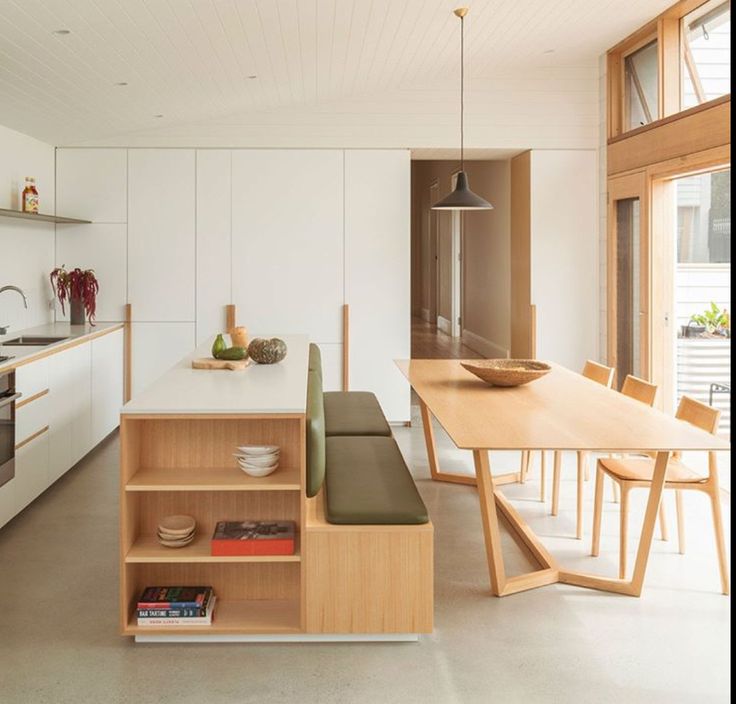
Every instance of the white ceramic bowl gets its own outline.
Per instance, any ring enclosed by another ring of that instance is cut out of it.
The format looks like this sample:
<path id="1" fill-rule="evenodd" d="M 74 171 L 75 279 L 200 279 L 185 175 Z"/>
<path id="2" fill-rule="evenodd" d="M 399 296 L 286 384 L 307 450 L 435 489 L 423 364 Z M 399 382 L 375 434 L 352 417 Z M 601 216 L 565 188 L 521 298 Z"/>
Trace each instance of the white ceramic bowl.
<path id="1" fill-rule="evenodd" d="M 255 467 L 242 463 L 244 464 L 240 464 L 241 469 L 247 474 L 254 477 L 264 477 L 269 475 L 275 471 L 278 466 L 278 464 L 268 467 Z"/>
<path id="2" fill-rule="evenodd" d="M 268 457 L 239 457 L 238 460 L 240 462 L 244 462 L 252 466 L 257 467 L 262 467 L 264 468 L 276 465 L 278 464 L 279 458 L 278 456 L 270 456 Z"/>
<path id="3" fill-rule="evenodd" d="M 246 445 L 237 447 L 238 453 L 245 454 L 252 456 L 259 455 L 266 455 L 280 452 L 280 447 L 273 445 Z"/>

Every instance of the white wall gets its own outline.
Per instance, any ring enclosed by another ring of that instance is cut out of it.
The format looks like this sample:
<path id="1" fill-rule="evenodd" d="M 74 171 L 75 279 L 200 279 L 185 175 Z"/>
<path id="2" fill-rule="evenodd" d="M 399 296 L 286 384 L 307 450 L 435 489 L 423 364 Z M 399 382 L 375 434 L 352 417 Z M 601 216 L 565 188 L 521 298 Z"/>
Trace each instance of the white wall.
<path id="1" fill-rule="evenodd" d="M 237 305 L 237 323 L 248 327 L 251 336 L 305 333 L 322 348 L 326 390 L 342 387 L 342 305 L 351 304 L 350 388 L 375 391 L 390 421 L 409 420 L 409 398 L 407 382 L 396 372 L 393 358 L 409 357 L 409 155 L 407 150 L 235 150 L 70 148 L 58 150 L 57 180 L 68 214 L 93 219 L 92 225 L 57 228 L 57 262 L 94 268 L 100 277 L 99 320 L 122 320 L 126 301 L 133 305 L 133 389 L 134 395 L 194 347 L 225 328 L 224 307 L 231 302 Z M 93 192 L 96 200 L 84 211 L 86 192 Z"/>
<path id="2" fill-rule="evenodd" d="M 36 223 L 15 219 L 0 217 L 0 286 L 11 284 L 19 286 L 24 290 L 28 299 L 28 310 L 24 309 L 20 296 L 11 292 L 0 294 L 0 326 L 9 325 L 12 331 L 49 322 L 53 317 L 48 305 L 52 294 L 47 278 L 54 265 L 54 224 L 40 222 Z M 54 214 L 55 210 L 54 167 L 54 147 L 0 125 L 0 208 L 21 210 L 20 192 L 24 186 L 26 176 L 35 177 L 42 212 Z"/>
<path id="3" fill-rule="evenodd" d="M 597 197 L 597 159 L 595 150 L 551 150 L 531 152 L 531 213 L 532 253 L 531 300 L 536 306 L 538 358 L 556 362 L 575 370 L 581 369 L 586 359 L 595 359 L 598 349 L 598 267 L 597 252 L 598 226 Z"/>

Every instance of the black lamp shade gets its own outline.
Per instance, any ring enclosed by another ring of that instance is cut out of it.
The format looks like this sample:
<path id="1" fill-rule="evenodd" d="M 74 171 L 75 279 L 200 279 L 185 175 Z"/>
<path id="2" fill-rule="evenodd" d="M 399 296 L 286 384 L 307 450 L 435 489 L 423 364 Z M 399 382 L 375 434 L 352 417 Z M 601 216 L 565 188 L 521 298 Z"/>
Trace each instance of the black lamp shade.
<path id="1" fill-rule="evenodd" d="M 466 173 L 464 171 L 460 171 L 457 176 L 455 189 L 447 196 L 431 206 L 432 210 L 486 210 L 493 209 L 493 205 L 470 190 Z"/>

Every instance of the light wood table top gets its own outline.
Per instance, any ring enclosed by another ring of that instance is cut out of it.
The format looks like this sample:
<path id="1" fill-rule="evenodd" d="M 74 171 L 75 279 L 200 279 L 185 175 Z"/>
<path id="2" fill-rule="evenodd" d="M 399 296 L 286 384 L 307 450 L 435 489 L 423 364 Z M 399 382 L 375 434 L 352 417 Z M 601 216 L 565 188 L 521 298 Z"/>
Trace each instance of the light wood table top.
<path id="1" fill-rule="evenodd" d="M 616 452 L 639 450 L 728 450 L 730 446 L 726 441 L 555 364 L 549 374 L 526 385 L 508 388 L 490 386 L 462 367 L 459 360 L 400 360 L 397 364 L 416 392 L 458 447 L 464 449 L 511 450 L 583 450 Z"/>

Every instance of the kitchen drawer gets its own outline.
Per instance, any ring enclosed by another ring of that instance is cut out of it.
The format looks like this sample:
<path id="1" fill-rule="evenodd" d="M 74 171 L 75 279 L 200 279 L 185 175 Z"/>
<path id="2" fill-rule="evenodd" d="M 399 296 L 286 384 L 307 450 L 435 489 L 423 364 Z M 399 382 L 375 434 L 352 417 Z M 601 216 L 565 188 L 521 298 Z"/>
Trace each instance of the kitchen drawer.
<path id="1" fill-rule="evenodd" d="M 50 413 L 49 398 L 49 394 L 45 394 L 22 406 L 16 409 L 16 445 L 21 444 L 25 440 L 44 427 L 49 425 Z"/>
<path id="2" fill-rule="evenodd" d="M 15 466 L 15 477 L 11 482 L 15 487 L 15 497 L 16 513 L 22 510 L 48 487 L 49 483 L 48 471 L 49 459 L 49 432 L 45 431 L 16 451 Z"/>
<path id="3" fill-rule="evenodd" d="M 49 358 L 48 357 L 20 366 L 16 370 L 16 390 L 22 394 L 21 400 L 29 398 L 49 388 Z"/>
<path id="4" fill-rule="evenodd" d="M 0 487 L 0 528 L 8 522 L 17 512 L 15 496 L 15 479 L 12 479 Z"/>

